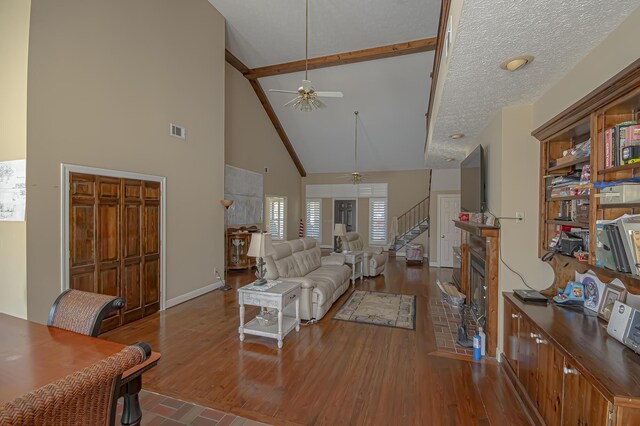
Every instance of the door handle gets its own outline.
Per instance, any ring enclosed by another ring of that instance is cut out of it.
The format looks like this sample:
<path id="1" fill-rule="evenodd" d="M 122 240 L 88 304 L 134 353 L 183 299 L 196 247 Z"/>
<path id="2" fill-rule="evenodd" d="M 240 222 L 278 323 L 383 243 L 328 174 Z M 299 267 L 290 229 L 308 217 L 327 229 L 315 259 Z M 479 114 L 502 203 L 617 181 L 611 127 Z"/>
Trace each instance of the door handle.
<path id="1" fill-rule="evenodd" d="M 441 234 L 441 238 L 444 239 L 445 237 L 444 233 L 442 236 Z"/>

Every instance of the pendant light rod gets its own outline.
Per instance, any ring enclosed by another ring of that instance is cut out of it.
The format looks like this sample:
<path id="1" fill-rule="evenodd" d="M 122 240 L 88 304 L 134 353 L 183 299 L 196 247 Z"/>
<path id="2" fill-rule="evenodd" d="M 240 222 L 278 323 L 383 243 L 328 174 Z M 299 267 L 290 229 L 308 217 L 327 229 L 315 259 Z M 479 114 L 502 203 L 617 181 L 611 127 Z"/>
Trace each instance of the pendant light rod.
<path id="1" fill-rule="evenodd" d="M 308 48 L 309 16 L 309 0 L 306 0 L 305 23 L 306 21 L 305 28 L 305 80 L 308 80 Z"/>
<path id="2" fill-rule="evenodd" d="M 357 163 L 358 143 L 358 116 L 359 112 L 358 111 L 354 111 L 355 119 L 355 150 L 354 161 L 355 159 L 354 171 L 357 172 Z"/>

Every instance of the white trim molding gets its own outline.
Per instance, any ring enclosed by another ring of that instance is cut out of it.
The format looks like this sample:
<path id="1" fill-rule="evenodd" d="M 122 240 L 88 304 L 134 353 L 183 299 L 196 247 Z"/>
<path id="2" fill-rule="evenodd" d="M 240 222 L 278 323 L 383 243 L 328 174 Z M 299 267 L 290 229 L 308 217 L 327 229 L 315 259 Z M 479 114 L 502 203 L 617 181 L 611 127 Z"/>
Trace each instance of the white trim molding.
<path id="1" fill-rule="evenodd" d="M 61 288 L 62 292 L 69 288 L 69 255 L 70 251 L 69 244 L 69 181 L 70 173 L 80 173 L 103 176 L 159 182 L 161 192 L 160 207 L 161 211 L 160 216 L 160 259 L 161 263 L 160 268 L 160 311 L 167 308 L 166 293 L 166 201 L 167 197 L 166 188 L 166 177 L 142 174 L 138 173 L 61 163 L 60 193 L 61 201 L 61 253 L 61 274 L 60 278 Z"/>
<path id="2" fill-rule="evenodd" d="M 205 294 L 223 287 L 223 281 L 219 280 L 216 282 L 181 295 L 171 299 L 167 300 L 165 306 L 165 310 L 175 306 Z"/>

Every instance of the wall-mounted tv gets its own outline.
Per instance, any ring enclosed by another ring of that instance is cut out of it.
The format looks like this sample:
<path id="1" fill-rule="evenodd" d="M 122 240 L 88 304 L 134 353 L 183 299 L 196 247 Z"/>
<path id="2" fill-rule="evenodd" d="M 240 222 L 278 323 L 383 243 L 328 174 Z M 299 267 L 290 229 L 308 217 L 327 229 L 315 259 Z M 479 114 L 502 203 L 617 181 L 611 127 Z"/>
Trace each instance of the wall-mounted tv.
<path id="1" fill-rule="evenodd" d="M 461 163 L 460 167 L 461 171 L 461 210 L 467 212 L 484 212 L 486 208 L 485 173 L 484 154 L 482 146 L 478 145 Z"/>

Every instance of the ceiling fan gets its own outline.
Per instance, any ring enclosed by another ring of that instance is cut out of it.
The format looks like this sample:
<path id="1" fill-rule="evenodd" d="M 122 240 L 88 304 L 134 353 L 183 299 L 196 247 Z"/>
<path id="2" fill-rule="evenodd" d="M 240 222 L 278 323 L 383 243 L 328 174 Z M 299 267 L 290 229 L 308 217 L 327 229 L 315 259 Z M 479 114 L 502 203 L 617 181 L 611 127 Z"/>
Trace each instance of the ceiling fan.
<path id="1" fill-rule="evenodd" d="M 322 108 L 326 106 L 323 102 L 318 99 L 322 97 L 326 98 L 333 97 L 342 98 L 344 93 L 337 91 L 317 91 L 311 86 L 311 82 L 308 78 L 308 46 L 309 0 L 306 0 L 305 55 L 305 77 L 297 91 L 273 89 L 269 89 L 269 92 L 275 92 L 282 93 L 295 94 L 298 96 L 285 104 L 284 105 L 285 107 L 290 106 L 301 111 L 306 112 L 312 111 L 314 109 Z"/>
<path id="2" fill-rule="evenodd" d="M 349 174 L 342 176 L 342 178 L 346 177 L 350 179 L 352 184 L 356 185 L 369 178 L 368 176 L 364 175 L 357 171 L 358 147 L 358 124 L 359 112 L 354 110 L 355 122 L 355 137 L 354 160 L 354 171 Z"/>

